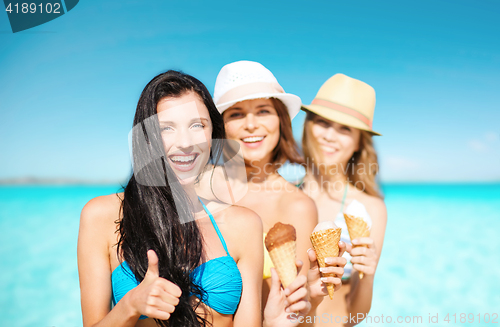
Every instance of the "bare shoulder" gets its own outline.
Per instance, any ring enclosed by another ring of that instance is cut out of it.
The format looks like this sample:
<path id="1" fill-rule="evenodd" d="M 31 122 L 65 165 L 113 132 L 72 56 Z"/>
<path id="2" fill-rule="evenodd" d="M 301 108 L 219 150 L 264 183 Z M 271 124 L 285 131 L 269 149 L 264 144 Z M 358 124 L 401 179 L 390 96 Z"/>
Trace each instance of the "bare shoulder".
<path id="1" fill-rule="evenodd" d="M 312 199 L 301 190 L 294 185 L 288 182 L 285 182 L 288 184 L 284 194 L 280 202 L 281 207 L 288 213 L 309 213 L 317 216 L 317 210 L 316 205 L 313 199 Z"/>
<path id="2" fill-rule="evenodd" d="M 244 207 L 234 205 L 226 209 L 223 224 L 219 226 L 223 230 L 223 234 L 229 249 L 230 254 L 237 262 L 243 257 L 247 256 L 249 247 L 252 248 L 263 244 L 263 226 L 260 217 L 253 211 Z"/>
<path id="3" fill-rule="evenodd" d="M 97 231 L 102 228 L 104 230 L 108 230 L 108 228 L 114 228 L 116 221 L 120 219 L 120 215 L 121 205 L 123 197 L 123 193 L 116 193 L 118 194 L 113 194 L 101 196 L 91 199 L 83 208 L 81 213 L 80 222 L 81 227 L 84 226 Z"/>
<path id="4" fill-rule="evenodd" d="M 387 209 L 384 200 L 376 196 L 369 195 L 365 193 L 360 193 L 359 197 L 359 201 L 366 207 L 366 209 L 372 218 L 381 222 L 386 222 L 387 218 Z"/>
<path id="5" fill-rule="evenodd" d="M 284 193 L 280 200 L 280 208 L 282 213 L 283 213 L 280 221 L 285 222 L 285 221 L 292 224 L 296 227 L 302 227 L 308 230 L 314 228 L 318 222 L 318 213 L 316 205 L 313 199 L 312 199 L 302 191 L 289 182 L 285 182 L 294 188 L 290 191 Z"/>
<path id="6" fill-rule="evenodd" d="M 241 206 L 233 205 L 226 209 L 224 222 L 227 224 L 228 228 L 234 231 L 242 231 L 242 234 L 245 234 L 245 231 L 252 233 L 262 233 L 262 222 L 260 217 L 252 210 Z"/>
<path id="7" fill-rule="evenodd" d="M 78 259 L 81 278 L 95 271 L 97 267 L 103 271 L 109 272 L 111 261 L 110 263 L 109 249 L 112 244 L 116 243 L 116 231 L 117 227 L 116 222 L 120 216 L 120 209 L 123 196 L 120 194 L 113 194 L 109 195 L 101 196 L 92 199 L 85 205 L 81 212 L 78 242 Z"/>

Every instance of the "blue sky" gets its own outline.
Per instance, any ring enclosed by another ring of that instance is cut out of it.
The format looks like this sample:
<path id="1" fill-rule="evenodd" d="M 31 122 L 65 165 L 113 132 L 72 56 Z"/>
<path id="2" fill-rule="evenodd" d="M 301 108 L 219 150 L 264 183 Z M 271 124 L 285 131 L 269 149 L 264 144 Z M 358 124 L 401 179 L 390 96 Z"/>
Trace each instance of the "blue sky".
<path id="1" fill-rule="evenodd" d="M 373 128 L 385 136 L 375 138 L 380 160 L 382 181 L 500 181 L 500 37 L 500 3 L 494 0 L 470 1 L 327 1 L 323 3 L 254 1 L 246 3 L 194 1 L 82 1 L 72 11 L 50 22 L 26 31 L 12 34 L 5 11 L 0 16 L 0 178 L 29 176 L 77 178 L 91 180 L 125 181 L 130 172 L 127 137 L 140 93 L 151 77 L 168 69 L 180 69 L 200 79 L 212 92 L 218 70 L 227 63 L 242 59 L 261 62 L 273 72 L 286 91 L 300 96 L 304 103 L 310 103 L 323 82 L 336 73 L 343 73 L 371 84 L 378 94 Z M 303 115 L 294 118 L 295 135 L 299 138 Z"/>

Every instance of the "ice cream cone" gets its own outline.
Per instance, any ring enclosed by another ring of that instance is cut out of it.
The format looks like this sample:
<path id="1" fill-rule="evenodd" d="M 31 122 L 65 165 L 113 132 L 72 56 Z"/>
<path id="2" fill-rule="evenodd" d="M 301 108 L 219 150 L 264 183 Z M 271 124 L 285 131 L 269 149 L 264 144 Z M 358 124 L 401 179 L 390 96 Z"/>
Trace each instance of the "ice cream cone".
<path id="1" fill-rule="evenodd" d="M 310 239 L 316 253 L 318 263 L 321 268 L 326 267 L 325 258 L 330 257 L 337 257 L 339 253 L 338 243 L 340 240 L 341 232 L 341 228 L 330 228 L 316 231 L 311 234 Z M 334 285 L 330 283 L 326 283 L 327 288 L 330 299 L 333 299 L 334 291 Z M 324 277 L 335 277 L 334 273 L 320 273 Z"/>
<path id="2" fill-rule="evenodd" d="M 362 237 L 370 237 L 370 230 L 368 226 L 366 221 L 362 218 L 351 215 L 344 213 L 345 222 L 347 226 L 351 241 L 357 238 Z M 364 276 L 363 272 L 359 272 L 359 279 L 363 279 Z"/>
<path id="3" fill-rule="evenodd" d="M 291 225 L 283 224 L 279 222 L 269 230 L 265 239 L 265 244 L 278 275 L 283 286 L 284 289 L 293 282 L 297 276 L 296 257 L 296 235 L 295 228 Z"/>
<path id="4" fill-rule="evenodd" d="M 269 251 L 269 254 L 277 272 L 284 289 L 293 282 L 297 276 L 297 268 L 295 263 L 296 259 L 296 241 L 290 241 L 279 246 Z"/>

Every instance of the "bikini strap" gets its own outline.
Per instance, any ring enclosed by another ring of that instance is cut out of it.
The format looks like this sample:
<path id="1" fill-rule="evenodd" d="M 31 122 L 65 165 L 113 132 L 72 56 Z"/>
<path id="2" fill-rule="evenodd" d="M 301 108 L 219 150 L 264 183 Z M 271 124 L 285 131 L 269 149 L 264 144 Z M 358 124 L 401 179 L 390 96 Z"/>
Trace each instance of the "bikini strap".
<path id="1" fill-rule="evenodd" d="M 224 248 L 228 256 L 229 254 L 228 250 L 224 239 L 217 225 L 213 216 L 200 198 L 198 197 L 199 200 L 203 207 L 205 211 L 208 215 L 209 216 L 212 223 Z"/>
<path id="2" fill-rule="evenodd" d="M 343 210 L 344 206 L 347 193 L 348 187 L 348 183 L 346 183 L 346 184 L 342 200 L 341 205 L 340 213 L 343 213 Z"/>

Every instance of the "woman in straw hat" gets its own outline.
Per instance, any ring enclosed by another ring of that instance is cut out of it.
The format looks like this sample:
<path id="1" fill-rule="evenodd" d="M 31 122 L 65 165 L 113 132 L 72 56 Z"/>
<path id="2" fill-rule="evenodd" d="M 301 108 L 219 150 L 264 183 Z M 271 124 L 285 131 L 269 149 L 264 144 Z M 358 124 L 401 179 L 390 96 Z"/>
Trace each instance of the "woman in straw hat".
<path id="1" fill-rule="evenodd" d="M 300 190 L 280 176 L 277 171 L 285 162 L 296 163 L 303 163 L 292 134 L 291 119 L 300 111 L 301 99 L 295 95 L 285 93 L 272 73 L 258 62 L 239 61 L 224 66 L 218 74 L 214 92 L 214 102 L 223 115 L 228 139 L 236 140 L 241 148 L 245 162 L 248 182 L 248 192 L 237 204 L 251 209 L 257 213 L 263 221 L 264 235 L 278 222 L 294 225 L 297 233 L 297 258 L 307 265 L 299 274 L 308 275 L 309 288 L 313 310 L 327 293 L 317 270 L 310 270 L 307 251 L 310 247 L 309 237 L 317 223 L 317 211 L 314 202 Z M 264 248 L 263 298 L 264 304 L 270 289 L 272 261 Z M 338 290 L 341 284 L 340 278 L 328 277 L 322 281 L 334 284 Z M 342 276 L 342 258 L 335 258 L 332 264 L 341 266 L 333 268 Z"/>
<path id="2" fill-rule="evenodd" d="M 387 219 L 386 208 L 376 180 L 378 169 L 377 155 L 373 144 L 372 135 L 381 135 L 372 130 L 372 124 L 375 105 L 375 90 L 365 83 L 342 74 L 336 74 L 325 82 L 310 105 L 303 107 L 307 114 L 304 126 L 302 145 L 307 168 L 307 173 L 301 187 L 315 202 L 318 209 L 319 221 L 334 220 L 337 226 L 342 228 L 342 240 L 346 242 L 350 240 L 343 212 L 362 217 L 370 228 L 369 237 L 361 237 L 353 239 L 354 248 L 349 245 L 345 255 L 351 261 L 346 265 L 343 280 L 345 285 L 332 301 L 326 300 L 322 302 L 317 311 L 318 316 L 326 313 L 344 317 L 355 316 L 359 313 L 367 314 L 371 306 L 374 276 L 382 249 Z M 346 323 L 344 318 L 345 325 L 352 325 L 352 320 Z"/>

